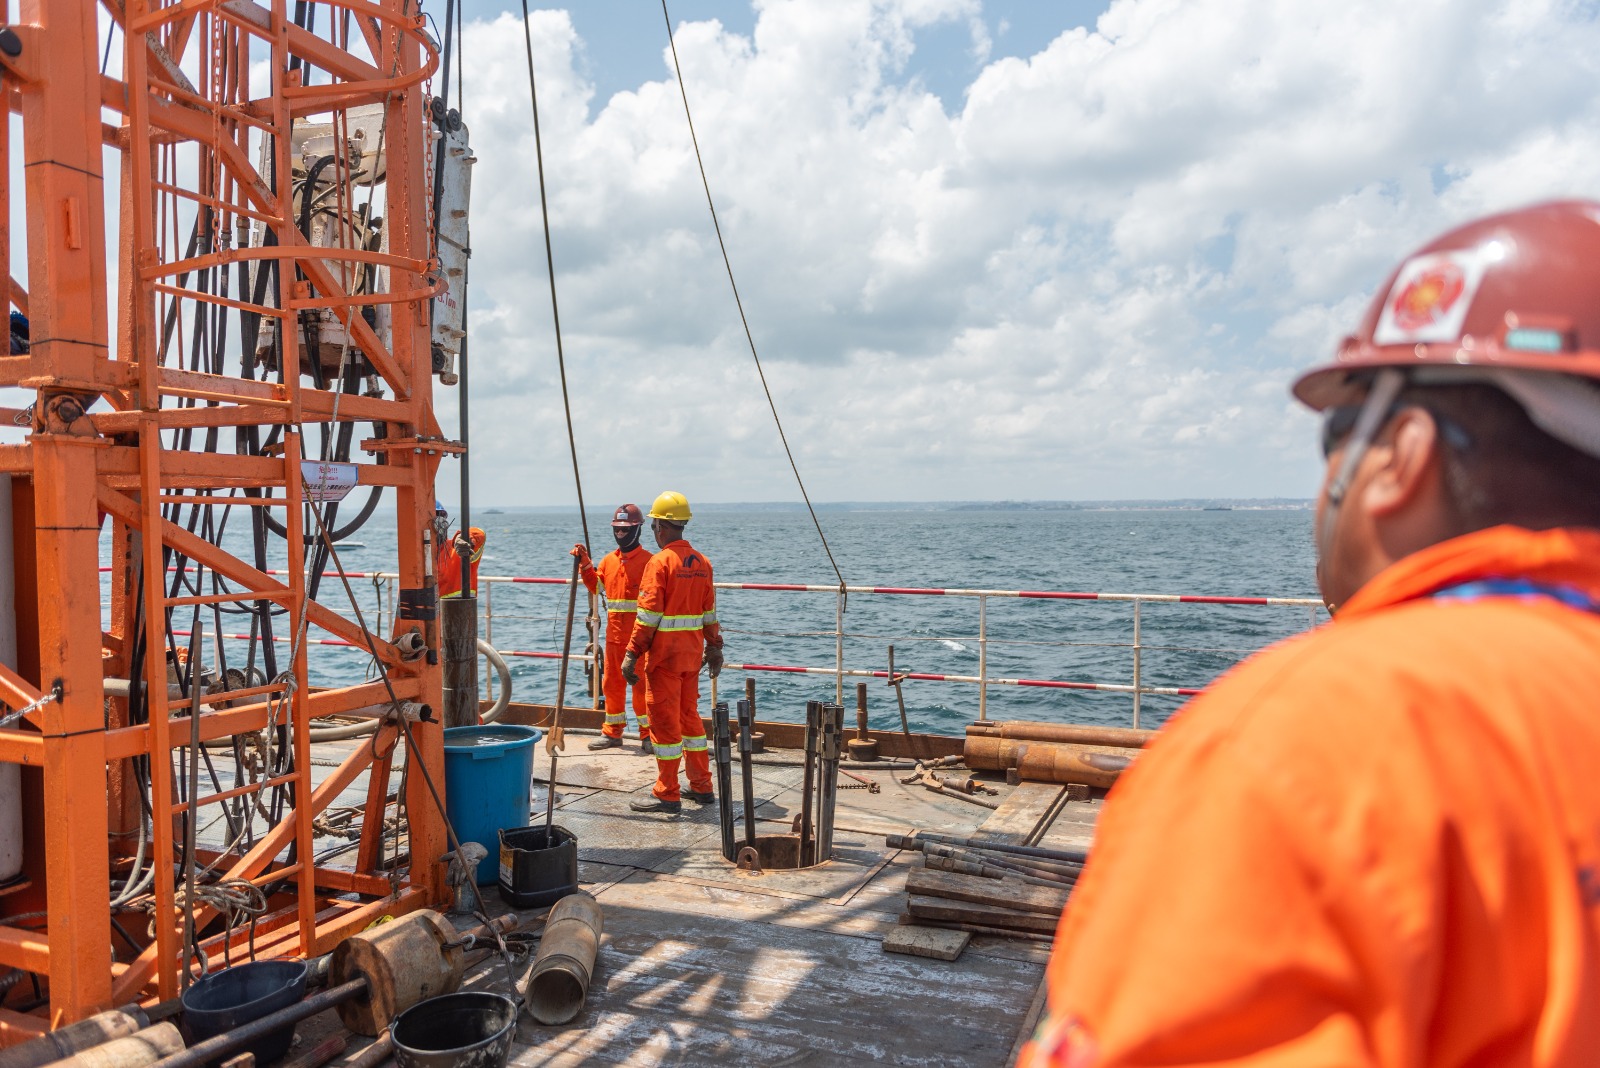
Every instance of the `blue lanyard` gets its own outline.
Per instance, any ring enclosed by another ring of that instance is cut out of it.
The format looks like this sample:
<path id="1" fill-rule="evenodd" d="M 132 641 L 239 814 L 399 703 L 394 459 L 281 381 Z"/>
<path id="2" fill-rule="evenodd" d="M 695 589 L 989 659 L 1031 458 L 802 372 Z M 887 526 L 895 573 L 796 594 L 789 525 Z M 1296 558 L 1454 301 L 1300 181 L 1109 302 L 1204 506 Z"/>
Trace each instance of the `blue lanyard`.
<path id="1" fill-rule="evenodd" d="M 1518 579 L 1486 579 L 1447 587 L 1434 593 L 1434 599 L 1468 601 L 1489 597 L 1514 597 L 1523 599 L 1548 598 L 1582 611 L 1600 614 L 1600 600 L 1573 586 L 1535 583 L 1531 581 Z"/>

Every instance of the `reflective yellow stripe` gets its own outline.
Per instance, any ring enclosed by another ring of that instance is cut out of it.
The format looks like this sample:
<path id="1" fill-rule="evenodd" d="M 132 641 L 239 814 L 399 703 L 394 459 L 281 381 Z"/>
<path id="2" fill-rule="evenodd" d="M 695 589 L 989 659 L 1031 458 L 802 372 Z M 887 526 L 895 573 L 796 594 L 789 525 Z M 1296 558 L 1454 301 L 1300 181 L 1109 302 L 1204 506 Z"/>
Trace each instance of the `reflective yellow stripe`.
<path id="1" fill-rule="evenodd" d="M 715 624 L 718 622 L 715 609 L 705 612 L 703 616 L 703 621 L 706 625 Z"/>
<path id="2" fill-rule="evenodd" d="M 703 628 L 705 621 L 704 614 L 697 613 L 690 615 L 670 615 L 662 617 L 662 621 L 657 626 L 659 630 L 672 632 L 697 630 Z M 645 613 L 640 613 L 641 621 Z"/>
<path id="3" fill-rule="evenodd" d="M 663 619 L 662 613 L 642 609 L 637 609 L 637 616 L 636 621 L 638 625 L 649 627 L 658 627 L 661 623 Z"/>
<path id="4" fill-rule="evenodd" d="M 681 758 L 684 748 L 684 744 L 665 745 L 658 742 L 653 745 L 657 761 L 677 760 Z"/>
<path id="5" fill-rule="evenodd" d="M 705 735 L 693 736 L 684 735 L 682 742 L 682 746 L 685 751 L 703 751 L 707 750 L 707 738 Z"/>
<path id="6" fill-rule="evenodd" d="M 650 722 L 648 715 L 637 715 L 636 718 L 639 726 L 641 730 L 648 730 Z"/>
<path id="7" fill-rule="evenodd" d="M 620 725 L 625 723 L 626 719 L 625 714 L 616 714 L 606 713 L 604 721 L 606 725 Z"/>
<path id="8" fill-rule="evenodd" d="M 603 597 L 604 607 L 608 613 L 620 614 L 635 613 L 637 609 L 637 600 L 622 600 L 612 601 Z"/>

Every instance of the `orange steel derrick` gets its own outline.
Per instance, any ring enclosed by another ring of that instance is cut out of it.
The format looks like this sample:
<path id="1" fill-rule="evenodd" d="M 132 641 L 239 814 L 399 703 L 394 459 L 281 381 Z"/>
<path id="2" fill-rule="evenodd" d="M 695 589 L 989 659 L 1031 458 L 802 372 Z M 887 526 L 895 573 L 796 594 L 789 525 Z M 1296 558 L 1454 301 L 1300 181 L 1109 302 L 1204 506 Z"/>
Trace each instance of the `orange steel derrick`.
<path id="1" fill-rule="evenodd" d="M 43 703 L 0 735 L 0 761 L 25 765 L 25 888 L 0 895 L 0 966 L 24 969 L 47 981 L 48 1019 L 0 1006 L 0 1046 L 127 1001 L 176 996 L 204 955 L 213 963 L 252 944 L 257 956 L 318 955 L 380 916 L 443 902 L 444 822 L 421 774 L 403 779 L 410 867 L 381 866 L 390 756 L 403 729 L 396 700 L 441 707 L 428 537 L 438 462 L 458 447 L 444 440 L 433 412 L 429 301 L 444 288 L 430 239 L 431 151 L 425 86 L 440 58 L 413 0 L 322 0 L 323 28 L 296 26 L 284 0 L 26 0 L 0 42 L 0 86 L 22 120 L 28 255 L 25 288 L 7 259 L 0 272 L 31 323 L 32 351 L 0 358 L 0 385 L 33 392 L 25 444 L 0 445 L 0 470 L 13 478 L 19 665 L 0 669 L 0 701 L 14 710 Z M 306 547 L 325 536 L 304 480 L 308 425 L 328 436 L 357 421 L 382 425 L 356 470 L 358 485 L 394 490 L 398 574 L 419 607 L 375 635 L 334 609 L 345 588 L 336 580 L 315 600 Z M 382 158 L 383 243 L 354 241 L 341 223 L 318 245 L 302 234 L 308 181 L 297 218 L 291 145 L 298 121 L 331 124 L 336 143 L 350 130 L 352 108 L 379 107 L 378 153 L 363 180 L 361 152 L 333 151 L 331 193 L 346 216 L 364 180 L 370 216 Z M 275 616 L 292 652 L 270 680 L 245 678 L 223 697 L 200 686 L 205 657 L 221 655 L 212 641 L 174 636 L 225 607 Z M 315 864 L 312 821 L 371 768 L 355 870 Z M 304 641 L 317 630 L 373 648 L 390 682 L 313 688 Z M 281 516 L 284 558 L 278 577 L 220 545 L 201 509 Z M 281 743 L 257 782 L 196 793 L 201 743 L 248 737 Z M 270 324 L 276 354 L 257 368 L 257 351 L 211 352 L 205 369 L 184 365 L 186 322 L 218 324 L 230 316 Z M 380 720 L 370 739 L 313 788 L 308 731 L 311 719 L 345 712 Z M 194 844 L 196 816 L 269 796 L 292 798 L 266 825 L 209 854 Z M 217 930 L 217 902 L 189 889 L 218 879 L 247 880 L 271 895 L 253 924 Z M 341 330 L 340 370 L 356 361 L 361 393 L 308 373 L 323 353 L 307 350 L 306 312 Z M 114 953 L 112 895 L 140 872 L 129 840 L 148 825 L 149 909 L 120 927 Z M 444 787 L 439 724 L 415 721 L 404 758 Z M 121 77 L 102 75 L 97 16 L 114 20 L 121 40 Z M 115 344 L 109 344 L 105 267 L 113 239 L 118 273 Z M 219 449 L 216 434 L 227 428 L 243 443 L 253 427 L 277 439 L 275 448 Z M 112 544 L 109 625 L 102 619 L 101 528 Z M 104 188 L 105 158 L 120 164 L 119 189 Z"/>

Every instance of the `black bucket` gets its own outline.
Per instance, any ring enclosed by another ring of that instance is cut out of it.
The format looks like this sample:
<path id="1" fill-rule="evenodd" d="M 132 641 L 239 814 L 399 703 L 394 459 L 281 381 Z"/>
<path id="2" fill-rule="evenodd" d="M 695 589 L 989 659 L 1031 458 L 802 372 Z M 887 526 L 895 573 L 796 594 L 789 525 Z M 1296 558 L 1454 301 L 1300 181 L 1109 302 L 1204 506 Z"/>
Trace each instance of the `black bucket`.
<path id="1" fill-rule="evenodd" d="M 549 830 L 548 839 L 545 826 L 510 828 L 500 830 L 499 889 L 503 902 L 515 908 L 524 909 L 545 907 L 576 891 L 578 884 L 578 856 L 576 835 L 555 824 Z"/>
<path id="2" fill-rule="evenodd" d="M 192 1042 L 200 1042 L 295 1004 L 304 997 L 308 968 L 306 961 L 272 960 L 245 963 L 220 970 L 195 981 L 181 996 L 185 1027 Z M 295 1025 L 290 1022 L 226 1056 L 231 1057 L 243 1052 L 253 1053 L 259 1065 L 271 1064 L 285 1056 L 293 1040 Z M 211 1064 L 218 1064 L 228 1057 L 220 1057 Z"/>
<path id="3" fill-rule="evenodd" d="M 519 1006 L 513 999 L 498 993 L 475 991 L 444 995 L 418 1003 L 397 1016 L 392 1025 L 393 1054 L 399 1068 L 502 1068 L 507 1062 L 515 1031 Z"/>

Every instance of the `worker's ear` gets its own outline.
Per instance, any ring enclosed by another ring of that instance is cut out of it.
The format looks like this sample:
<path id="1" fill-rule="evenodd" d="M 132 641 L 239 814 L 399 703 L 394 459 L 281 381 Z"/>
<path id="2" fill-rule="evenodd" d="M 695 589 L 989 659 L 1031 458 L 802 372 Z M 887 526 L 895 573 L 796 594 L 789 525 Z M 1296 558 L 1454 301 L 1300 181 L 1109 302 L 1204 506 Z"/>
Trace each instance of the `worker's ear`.
<path id="1" fill-rule="evenodd" d="M 1400 410 L 1389 422 L 1369 449 L 1369 461 L 1373 467 L 1361 490 L 1363 507 L 1375 518 L 1393 517 L 1422 501 L 1442 485 L 1441 440 L 1437 425 L 1431 413 L 1419 407 L 1407 407 Z"/>

